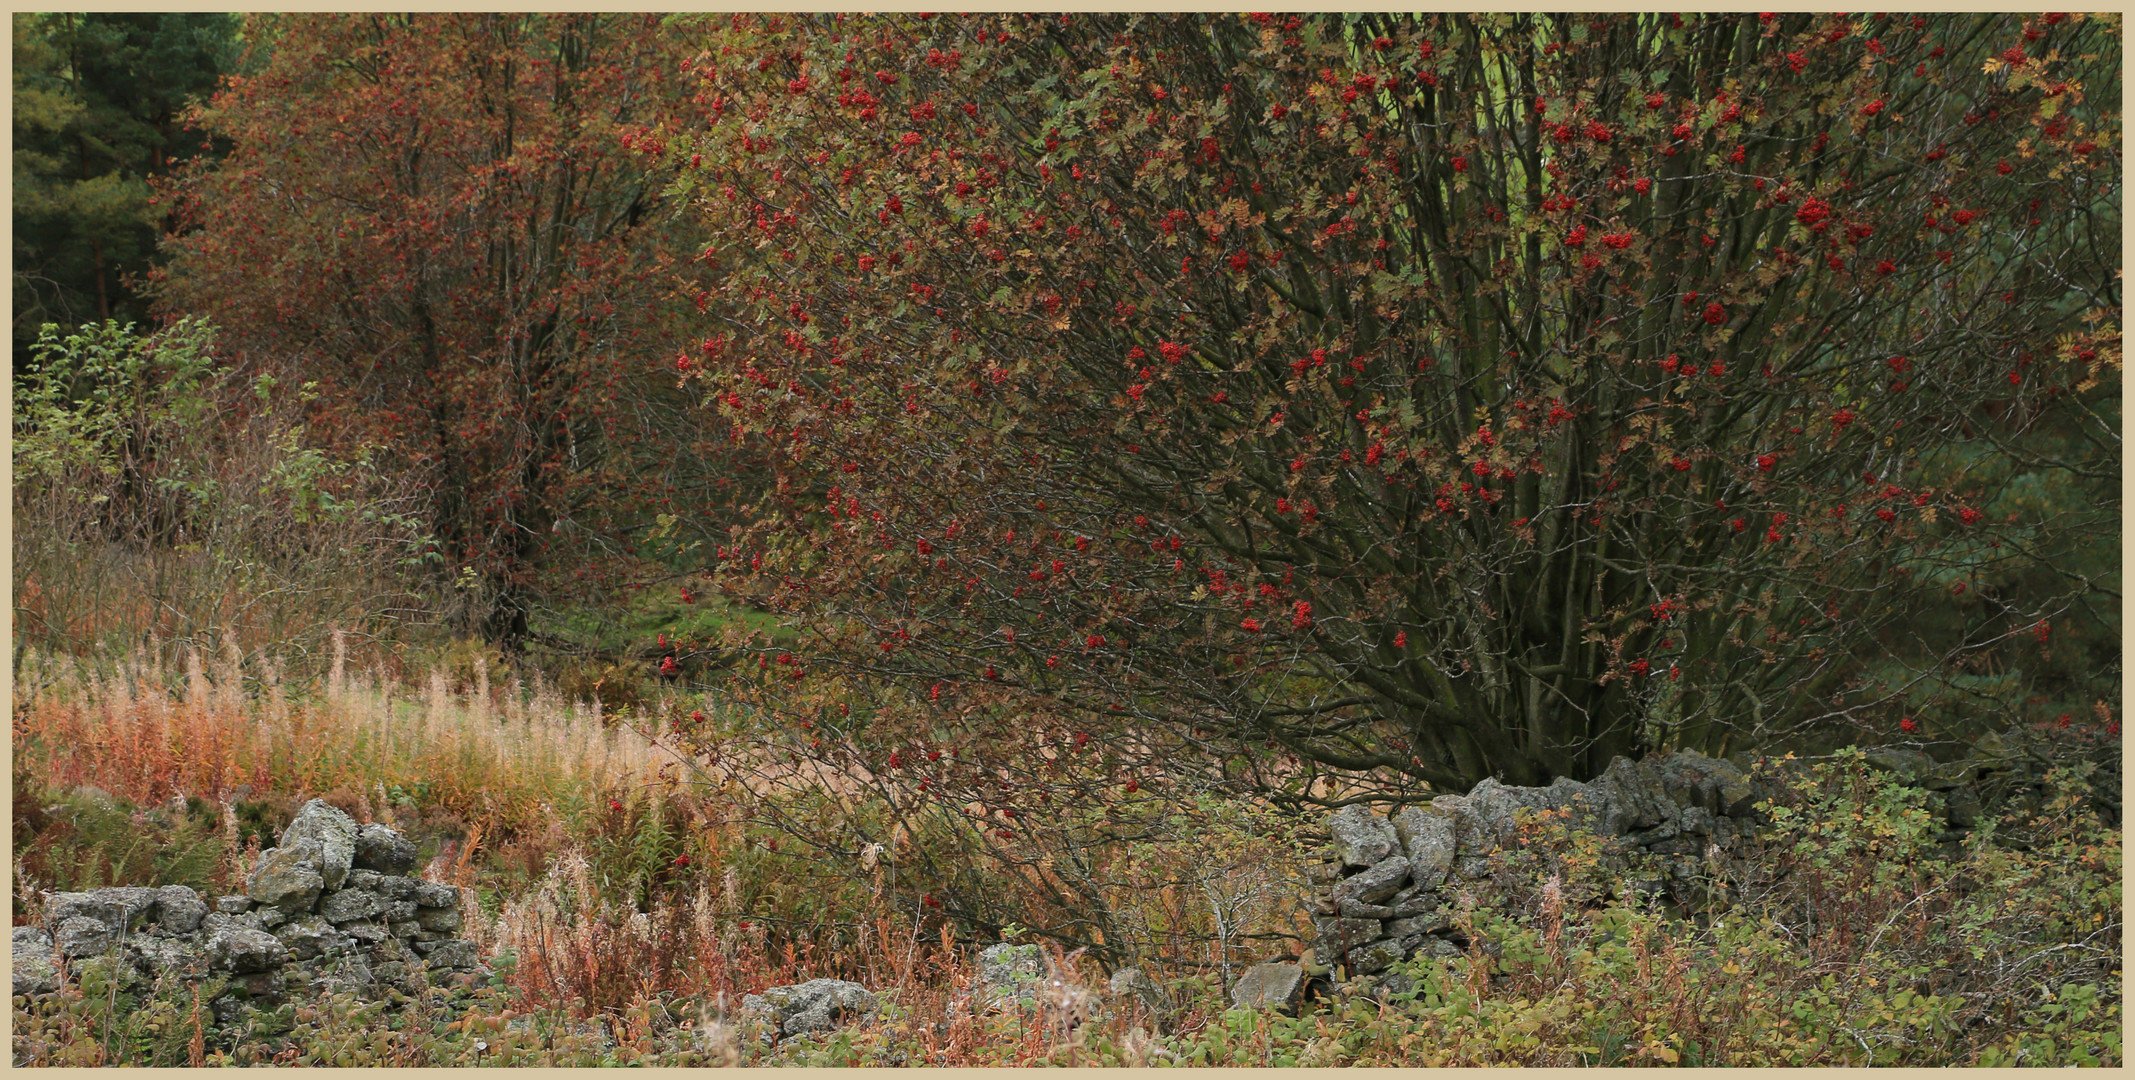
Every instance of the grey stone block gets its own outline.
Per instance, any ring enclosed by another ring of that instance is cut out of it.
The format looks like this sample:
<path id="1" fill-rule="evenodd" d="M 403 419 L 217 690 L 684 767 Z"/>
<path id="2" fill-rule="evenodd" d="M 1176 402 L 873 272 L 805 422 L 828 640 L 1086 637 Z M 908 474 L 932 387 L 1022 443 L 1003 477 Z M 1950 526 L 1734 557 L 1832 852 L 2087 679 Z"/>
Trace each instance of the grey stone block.
<path id="1" fill-rule="evenodd" d="M 1329 894 L 1338 903 L 1345 898 L 1365 903 L 1377 903 L 1393 896 L 1408 882 L 1410 867 L 1409 860 L 1403 856 L 1389 856 L 1375 865 L 1335 885 Z"/>
<path id="2" fill-rule="evenodd" d="M 741 1008 L 744 1013 L 766 1017 L 781 1035 L 791 1036 L 830 1029 L 838 1023 L 872 1014 L 878 1006 L 875 996 L 862 985 L 842 980 L 816 979 L 804 983 L 770 988 L 760 995 L 747 995 Z"/>
<path id="3" fill-rule="evenodd" d="M 272 972 L 288 959 L 289 951 L 282 941 L 266 931 L 242 926 L 231 926 L 209 931 L 207 935 L 207 950 L 211 966 L 218 969 L 241 973 Z"/>
<path id="4" fill-rule="evenodd" d="M 303 805 L 281 837 L 278 847 L 297 852 L 312 862 L 326 889 L 338 889 L 352 867 L 358 827 L 355 821 L 342 811 L 319 799 L 313 799 Z"/>
<path id="5" fill-rule="evenodd" d="M 414 867 L 417 857 L 416 845 L 387 826 L 373 823 L 359 827 L 355 839 L 354 865 L 359 868 L 372 870 L 387 874 L 404 874 Z"/>
<path id="6" fill-rule="evenodd" d="M 59 921 L 54 928 L 54 938 L 61 953 L 70 960 L 101 955 L 109 951 L 117 942 L 120 933 L 101 919 L 83 915 L 74 915 Z"/>
<path id="7" fill-rule="evenodd" d="M 294 847 L 278 847 L 264 852 L 246 882 L 246 895 L 258 903 L 291 913 L 310 910 L 326 886 L 313 854 Z"/>
<path id="8" fill-rule="evenodd" d="M 195 891 L 186 886 L 172 885 L 158 890 L 154 919 L 162 928 L 170 932 L 184 934 L 197 930 L 208 911 L 208 906 Z"/>
<path id="9" fill-rule="evenodd" d="M 456 907 L 419 907 L 415 915 L 416 921 L 426 931 L 457 931 L 462 923 L 461 915 Z"/>
<path id="10" fill-rule="evenodd" d="M 318 906 L 320 915 L 330 922 L 338 924 L 371 918 L 385 912 L 389 902 L 377 893 L 351 889 L 344 889 L 324 896 Z"/>
<path id="11" fill-rule="evenodd" d="M 1345 807 L 1329 816 L 1327 824 L 1341 863 L 1353 867 L 1371 867 L 1391 856 L 1398 848 L 1399 842 L 1393 825 L 1374 813 L 1366 806 L 1360 804 Z"/>
<path id="12" fill-rule="evenodd" d="M 1279 961 L 1255 965 L 1244 972 L 1232 989 L 1231 997 L 1234 1007 L 1245 1009 L 1269 1009 L 1293 1015 L 1302 997 L 1306 977 L 1303 968 L 1295 962 Z"/>
<path id="13" fill-rule="evenodd" d="M 1452 815 L 1429 808 L 1410 806 L 1395 815 L 1392 824 L 1411 864 L 1411 875 L 1418 885 L 1426 888 L 1434 887 L 1443 881 L 1451 867 L 1455 852 L 1455 821 Z"/>

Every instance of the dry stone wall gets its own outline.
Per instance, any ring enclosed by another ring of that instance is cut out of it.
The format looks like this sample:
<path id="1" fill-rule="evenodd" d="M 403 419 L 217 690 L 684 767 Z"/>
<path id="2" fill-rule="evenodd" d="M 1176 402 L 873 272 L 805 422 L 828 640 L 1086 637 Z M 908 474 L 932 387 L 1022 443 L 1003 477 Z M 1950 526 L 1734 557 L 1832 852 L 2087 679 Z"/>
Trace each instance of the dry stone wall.
<path id="1" fill-rule="evenodd" d="M 1625 848 L 1681 857 L 1685 877 L 1709 847 L 1727 849 L 1752 826 L 1746 820 L 1757 797 L 1746 774 L 1734 764 L 1691 751 L 1636 763 L 1619 757 L 1602 776 L 1585 783 L 1564 779 L 1540 788 L 1511 787 L 1486 779 L 1467 794 L 1445 796 L 1383 816 L 1360 804 L 1334 812 L 1326 824 L 1332 840 L 1308 875 L 1327 884 L 1313 910 L 1312 960 L 1316 972 L 1339 970 L 1354 975 L 1375 974 L 1410 956 L 1459 956 L 1465 941 L 1453 918 L 1460 892 L 1487 887 L 1501 850 L 1515 843 L 1519 812 L 1569 810 L 1572 824 L 1618 840 Z"/>
<path id="2" fill-rule="evenodd" d="M 1641 891 L 1691 905 L 1703 902 L 1697 879 L 1704 858 L 1732 850 L 1758 827 L 1754 804 L 1773 794 L 1737 763 L 1686 751 L 1635 762 L 1618 757 L 1602 775 L 1586 783 L 1560 779 L 1546 787 L 1511 787 L 1486 779 L 1465 795 L 1447 795 L 1384 816 L 1363 805 L 1346 806 L 1326 819 L 1327 843 L 1306 874 L 1323 885 L 1310 910 L 1313 933 L 1303 958 L 1255 965 L 1233 986 L 1233 1003 L 1241 1007 L 1293 1010 L 1317 982 L 1378 975 L 1408 957 L 1461 955 L 1468 943 L 1455 918 L 1462 902 L 1490 903 L 1504 851 L 1517 843 L 1517 816 L 1523 811 L 1567 811 L 1571 825 L 1611 839 L 1618 852 L 1659 855 L 1660 876 L 1636 882 Z M 1953 839 L 1979 819 L 1982 810 L 1975 782 L 1983 775 L 2011 767 L 2004 761 L 1975 758 L 1941 764 L 1918 752 L 1879 749 L 1866 755 L 1868 763 L 1925 789 Z"/>
<path id="3" fill-rule="evenodd" d="M 462 919 L 457 888 L 409 877 L 417 856 L 414 844 L 382 824 L 361 825 L 322 800 L 305 803 L 273 849 L 263 852 L 242 893 L 208 901 L 187 886 L 107 888 L 88 892 L 47 894 L 42 924 L 14 929 L 14 994 L 34 997 L 55 992 L 61 979 L 58 965 L 109 965 L 122 989 L 223 979 L 223 991 L 212 1001 L 218 1023 L 231 1024 L 249 1013 L 330 991 L 350 990 L 367 999 L 395 1001 L 458 977 L 486 977 L 475 944 L 459 935 Z"/>

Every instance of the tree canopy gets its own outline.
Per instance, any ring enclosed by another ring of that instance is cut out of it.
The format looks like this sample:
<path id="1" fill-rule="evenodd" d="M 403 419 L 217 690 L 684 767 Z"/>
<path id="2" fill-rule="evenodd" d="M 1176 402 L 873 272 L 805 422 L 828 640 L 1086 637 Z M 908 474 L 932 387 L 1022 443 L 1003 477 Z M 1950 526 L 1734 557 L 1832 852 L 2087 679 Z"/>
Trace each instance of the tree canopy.
<path id="1" fill-rule="evenodd" d="M 1101 736 L 1130 757 L 1222 761 L 1224 773 L 1299 790 L 1321 768 L 1397 786 L 1593 775 L 1615 754 L 1677 745 L 1714 751 L 1922 730 L 1956 738 L 2047 702 L 2083 709 L 2116 678 L 2118 561 L 2098 541 L 2118 520 L 2119 23 L 2112 16 L 1490 15 L 727 18 L 711 19 L 694 71 L 713 101 L 709 131 L 675 128 L 637 146 L 679 168 L 711 234 L 720 283 L 696 367 L 711 408 L 773 450 L 786 477 L 721 553 L 729 581 L 765 592 L 817 635 L 764 683 L 826 690 L 765 696 L 822 754 L 882 755 L 896 737 L 930 745 Z"/>
<path id="2" fill-rule="evenodd" d="M 147 305 L 134 282 L 150 268 L 158 236 L 169 223 L 148 182 L 203 152 L 181 129 L 187 101 L 207 95 L 236 61 L 239 18 L 230 14 L 16 13 L 13 24 L 14 344 L 17 370 L 23 369 L 45 322 L 67 328 L 108 318 L 147 324 Z"/>

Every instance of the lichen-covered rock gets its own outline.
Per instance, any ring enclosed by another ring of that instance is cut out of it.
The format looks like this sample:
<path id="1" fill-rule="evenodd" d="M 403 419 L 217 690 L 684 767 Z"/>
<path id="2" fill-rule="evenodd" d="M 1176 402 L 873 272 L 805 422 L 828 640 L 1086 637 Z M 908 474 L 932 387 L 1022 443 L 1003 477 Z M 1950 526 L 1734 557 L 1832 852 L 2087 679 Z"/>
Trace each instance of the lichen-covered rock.
<path id="1" fill-rule="evenodd" d="M 54 927 L 53 935 L 59 951 L 70 960 L 101 955 L 109 951 L 117 942 L 119 933 L 100 919 L 82 915 L 75 915 L 59 921 Z"/>
<path id="2" fill-rule="evenodd" d="M 1455 853 L 1454 816 L 1431 808 L 1410 806 L 1397 813 L 1391 823 L 1411 865 L 1411 877 L 1420 887 L 1431 888 L 1441 883 L 1450 869 Z"/>
<path id="3" fill-rule="evenodd" d="M 1456 843 L 1462 854 L 1485 854 L 1513 840 L 1521 811 L 1555 810 L 1571 805 L 1574 799 L 1587 793 L 1587 785 L 1560 778 L 1547 788 L 1509 787 L 1491 779 L 1482 780 L 1467 796 L 1455 820 Z"/>
<path id="4" fill-rule="evenodd" d="M 363 887 L 395 901 L 415 902 L 418 890 L 425 884 L 419 880 L 403 876 L 387 875 L 379 875 Z M 369 871 L 356 871 L 351 874 L 369 874 Z"/>
<path id="5" fill-rule="evenodd" d="M 127 960 L 145 975 L 152 977 L 167 975 L 182 979 L 196 979 L 206 975 L 207 957 L 199 942 L 193 939 L 152 936 L 137 936 L 126 939 L 123 951 Z"/>
<path id="6" fill-rule="evenodd" d="M 1270 1009 L 1293 1015 L 1303 995 L 1306 977 L 1303 968 L 1295 962 L 1279 961 L 1254 965 L 1246 970 L 1233 987 L 1231 997 L 1235 1008 L 1260 1010 Z"/>
<path id="7" fill-rule="evenodd" d="M 815 979 L 804 983 L 770 988 L 759 995 L 748 995 L 743 1001 L 742 1012 L 765 1017 L 780 1035 L 790 1036 L 828 1030 L 841 1022 L 859 1019 L 873 1013 L 877 1006 L 876 996 L 858 983 L 832 979 Z"/>
<path id="8" fill-rule="evenodd" d="M 371 922 L 353 922 L 337 925 L 337 929 L 362 945 L 370 946 L 393 940 L 384 926 Z"/>
<path id="9" fill-rule="evenodd" d="M 248 896 L 240 895 L 231 895 L 218 898 L 215 902 L 214 909 L 216 913 L 238 915 L 250 911 L 257 903 Z"/>
<path id="10" fill-rule="evenodd" d="M 415 866 L 417 855 L 417 846 L 389 827 L 374 823 L 358 827 L 355 838 L 354 867 L 394 875 L 404 874 Z"/>
<path id="11" fill-rule="evenodd" d="M 246 880 L 246 895 L 257 903 L 291 913 L 308 910 L 316 903 L 325 886 L 325 881 L 312 853 L 293 847 L 278 847 L 262 853 L 260 860 Z"/>
<path id="12" fill-rule="evenodd" d="M 320 799 L 313 799 L 303 805 L 281 837 L 278 847 L 293 850 L 311 859 L 326 889 L 338 889 L 352 868 L 358 828 L 356 822 L 345 813 Z"/>
<path id="13" fill-rule="evenodd" d="M 989 947 L 981 951 L 978 958 L 981 981 L 988 986 L 1018 991 L 1034 985 L 1043 978 L 1045 969 L 1041 949 L 1035 944 L 1019 945 L 1004 942 Z"/>
<path id="14" fill-rule="evenodd" d="M 319 914 L 329 922 L 339 924 L 372 918 L 383 913 L 390 902 L 375 892 L 346 888 L 339 891 L 327 894 L 321 900 L 318 906 Z"/>
<path id="15" fill-rule="evenodd" d="M 1410 862 L 1405 856 L 1389 856 L 1371 867 L 1336 884 L 1329 894 L 1339 903 L 1342 899 L 1350 899 L 1365 903 L 1377 903 L 1393 896 L 1409 881 Z"/>
<path id="16" fill-rule="evenodd" d="M 435 943 L 423 958 L 431 971 L 444 970 L 463 971 L 473 969 L 479 965 L 479 956 L 474 942 L 463 939 L 452 939 Z"/>
<path id="17" fill-rule="evenodd" d="M 1391 856 L 1398 849 L 1399 841 L 1393 825 L 1375 814 L 1366 806 L 1360 804 L 1343 807 L 1329 817 L 1328 824 L 1337 854 L 1344 865 L 1352 867 L 1370 867 Z"/>
<path id="18" fill-rule="evenodd" d="M 460 899 L 458 889 L 448 884 L 414 880 L 411 898 L 421 907 L 437 908 L 456 907 Z"/>
<path id="19" fill-rule="evenodd" d="M 462 922 L 460 911 L 456 907 L 418 907 L 415 913 L 415 918 L 419 926 L 426 931 L 441 932 L 457 931 L 461 926 Z"/>
<path id="20" fill-rule="evenodd" d="M 1383 939 L 1350 950 L 1346 957 L 1350 971 L 1357 974 L 1370 974 L 1382 971 L 1403 959 L 1420 941 L 1405 942 L 1397 939 Z"/>
<path id="21" fill-rule="evenodd" d="M 47 898 L 46 921 L 55 927 L 71 919 L 80 918 L 92 919 L 115 933 L 140 930 L 153 919 L 160 896 L 158 890 L 142 887 L 113 887 L 84 892 L 65 892 L 50 894 Z"/>
<path id="22" fill-rule="evenodd" d="M 229 925 L 207 931 L 207 950 L 211 967 L 243 974 L 270 972 L 280 967 L 289 958 L 289 950 L 279 938 L 263 930 L 245 926 Z"/>
<path id="23" fill-rule="evenodd" d="M 57 989 L 60 974 L 52 961 L 53 940 L 50 934 L 38 927 L 20 926 L 13 928 L 12 941 L 13 950 L 12 963 L 15 995 L 33 996 L 51 993 Z"/>
<path id="24" fill-rule="evenodd" d="M 1315 917 L 1312 921 L 1314 931 L 1313 950 L 1323 964 L 1331 965 L 1340 961 L 1350 949 L 1377 939 L 1383 935 L 1382 923 L 1376 919 L 1360 919 L 1336 917 Z"/>
<path id="25" fill-rule="evenodd" d="M 1403 939 L 1444 932 L 1452 927 L 1451 913 L 1443 908 L 1432 912 L 1387 921 L 1384 925 L 1386 936 Z"/>
<path id="26" fill-rule="evenodd" d="M 208 911 L 208 906 L 193 889 L 180 885 L 170 885 L 157 891 L 154 920 L 166 932 L 184 934 L 197 930 Z"/>
<path id="27" fill-rule="evenodd" d="M 285 945 L 296 960 L 303 961 L 323 954 L 345 952 L 354 940 L 338 931 L 323 917 L 316 915 L 305 915 L 291 920 L 273 930 L 273 935 Z"/>

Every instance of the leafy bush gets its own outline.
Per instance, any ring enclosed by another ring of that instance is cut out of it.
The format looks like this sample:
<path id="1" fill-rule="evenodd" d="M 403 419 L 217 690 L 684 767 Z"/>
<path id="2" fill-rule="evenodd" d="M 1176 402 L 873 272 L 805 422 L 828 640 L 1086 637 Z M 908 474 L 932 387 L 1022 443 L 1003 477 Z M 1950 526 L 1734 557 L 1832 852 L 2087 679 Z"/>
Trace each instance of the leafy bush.
<path id="1" fill-rule="evenodd" d="M 20 377 L 14 425 L 14 582 L 19 643 L 83 654 L 103 645 L 124 653 L 150 638 L 211 654 L 230 640 L 277 642 L 286 659 L 320 671 L 333 627 L 377 634 L 407 622 L 420 606 L 399 575 L 434 556 L 407 492 L 388 480 L 375 449 L 334 456 L 311 445 L 306 418 L 312 386 L 284 387 L 265 375 L 248 381 L 218 360 L 211 328 L 203 321 L 190 318 L 149 336 L 109 322 L 64 335 L 47 325 L 33 350 L 34 366 Z"/>

